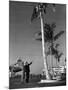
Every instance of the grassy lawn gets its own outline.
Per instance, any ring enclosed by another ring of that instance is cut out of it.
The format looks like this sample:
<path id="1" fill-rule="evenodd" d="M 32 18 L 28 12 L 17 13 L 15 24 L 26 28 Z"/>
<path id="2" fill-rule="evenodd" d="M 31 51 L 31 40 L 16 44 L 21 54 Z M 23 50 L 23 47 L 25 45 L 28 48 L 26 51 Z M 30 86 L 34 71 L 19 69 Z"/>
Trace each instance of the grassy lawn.
<path id="1" fill-rule="evenodd" d="M 9 87 L 10 89 L 23 88 L 30 88 L 39 87 L 43 87 L 56 86 L 62 86 L 66 85 L 66 81 L 64 80 L 58 82 L 52 83 L 37 83 L 40 82 L 41 78 L 39 76 L 35 76 L 31 78 L 30 77 L 29 83 L 21 83 L 20 78 L 20 76 L 12 78 L 9 79 Z"/>

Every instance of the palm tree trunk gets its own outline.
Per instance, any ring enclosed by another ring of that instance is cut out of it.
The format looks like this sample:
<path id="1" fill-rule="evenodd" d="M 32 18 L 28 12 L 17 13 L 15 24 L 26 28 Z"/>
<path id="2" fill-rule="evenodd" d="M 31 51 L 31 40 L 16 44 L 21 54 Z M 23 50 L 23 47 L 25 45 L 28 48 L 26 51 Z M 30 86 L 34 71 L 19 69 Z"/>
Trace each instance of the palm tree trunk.
<path id="1" fill-rule="evenodd" d="M 43 16 L 41 11 L 40 13 L 40 17 L 41 23 L 41 27 L 42 39 L 42 48 L 43 54 L 44 66 L 46 77 L 46 79 L 50 79 L 47 67 L 46 57 L 45 52 L 45 48 L 44 35 L 44 29 L 43 20 Z"/>
<path id="2" fill-rule="evenodd" d="M 58 61 L 57 64 L 59 68 L 59 61 L 60 61 L 58 56 Z"/>
<path id="3" fill-rule="evenodd" d="M 56 67 L 58 67 L 58 58 L 56 58 Z"/>
<path id="4" fill-rule="evenodd" d="M 51 68 L 53 71 L 53 57 L 52 53 L 53 43 L 53 39 L 51 42 Z"/>
<path id="5" fill-rule="evenodd" d="M 50 54 L 51 64 L 51 70 L 53 67 L 53 61 L 52 50 L 50 50 Z"/>

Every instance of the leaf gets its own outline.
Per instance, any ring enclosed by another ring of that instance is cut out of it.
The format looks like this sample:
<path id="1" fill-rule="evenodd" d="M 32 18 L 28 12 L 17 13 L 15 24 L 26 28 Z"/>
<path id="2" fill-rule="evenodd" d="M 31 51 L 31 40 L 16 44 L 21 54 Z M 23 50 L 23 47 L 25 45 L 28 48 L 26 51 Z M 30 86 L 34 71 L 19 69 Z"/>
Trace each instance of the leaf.
<path id="1" fill-rule="evenodd" d="M 35 38 L 37 39 L 35 40 L 42 41 L 42 38 L 40 37 L 39 38 Z M 49 42 L 48 41 L 45 37 L 44 40 L 45 42 Z"/>
<path id="2" fill-rule="evenodd" d="M 52 29 L 56 28 L 56 23 L 52 23 L 51 26 Z"/>
<path id="3" fill-rule="evenodd" d="M 60 31 L 57 35 L 54 36 L 54 41 L 58 39 L 63 33 L 64 35 L 64 31 Z"/>
<path id="4" fill-rule="evenodd" d="M 60 45 L 58 44 L 56 44 L 55 47 L 56 48 Z"/>
<path id="5" fill-rule="evenodd" d="M 60 53 L 59 56 L 59 58 L 64 54 L 62 53 Z"/>
<path id="6" fill-rule="evenodd" d="M 39 32 L 38 34 L 40 37 L 41 33 L 41 32 Z"/>
<path id="7" fill-rule="evenodd" d="M 36 38 L 36 40 L 41 41 L 42 41 L 42 38 Z"/>
<path id="8" fill-rule="evenodd" d="M 38 8 L 35 6 L 33 10 L 33 12 L 31 18 L 31 22 L 39 16 Z"/>
<path id="9" fill-rule="evenodd" d="M 56 55 L 57 51 L 56 50 L 53 46 L 50 46 L 48 50 L 47 55 L 51 55 L 49 54 L 53 55 Z"/>
<path id="10" fill-rule="evenodd" d="M 50 51 L 49 51 L 45 53 L 48 55 L 46 56 L 50 55 Z"/>

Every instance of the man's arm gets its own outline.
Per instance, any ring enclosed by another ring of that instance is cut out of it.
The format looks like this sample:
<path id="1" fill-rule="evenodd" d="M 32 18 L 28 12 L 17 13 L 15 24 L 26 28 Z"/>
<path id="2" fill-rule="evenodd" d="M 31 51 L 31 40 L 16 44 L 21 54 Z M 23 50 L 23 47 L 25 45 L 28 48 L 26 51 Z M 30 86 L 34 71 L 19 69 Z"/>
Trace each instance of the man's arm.
<path id="1" fill-rule="evenodd" d="M 31 65 L 33 63 L 31 62 L 28 64 Z"/>

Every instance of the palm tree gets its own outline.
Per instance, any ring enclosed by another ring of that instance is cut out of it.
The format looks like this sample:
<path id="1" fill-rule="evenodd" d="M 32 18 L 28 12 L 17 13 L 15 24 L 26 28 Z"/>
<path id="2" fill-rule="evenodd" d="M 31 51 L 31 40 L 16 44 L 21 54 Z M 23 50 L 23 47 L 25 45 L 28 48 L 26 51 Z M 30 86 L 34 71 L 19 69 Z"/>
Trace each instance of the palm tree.
<path id="1" fill-rule="evenodd" d="M 53 53 L 57 51 L 54 49 L 54 43 L 64 32 L 65 31 L 61 31 L 55 35 L 54 36 L 55 27 L 56 29 L 56 24 L 55 23 L 49 24 L 46 23 L 44 26 L 44 38 L 45 36 L 44 40 L 46 44 L 47 42 L 49 46 L 49 51 L 47 53 L 51 55 L 51 61 L 52 59 L 53 60 L 52 57 L 52 55 L 55 54 Z M 37 35 L 41 37 L 39 38 L 37 38 L 35 39 L 41 41 L 42 40 L 41 36 L 41 32 L 36 33 L 39 34 Z M 56 47 L 60 46 L 58 45 L 60 44 L 56 44 Z M 52 62 L 53 65 L 53 61 Z"/>
<path id="2" fill-rule="evenodd" d="M 56 59 L 56 65 L 59 66 L 58 64 L 59 64 L 61 56 L 64 54 L 58 50 L 58 48 L 59 44 L 56 44 L 55 49 L 56 53 L 54 55 Z"/>
<path id="3" fill-rule="evenodd" d="M 56 44 L 54 48 L 54 45 L 52 49 L 51 49 L 52 55 L 54 55 L 56 59 L 56 65 L 57 67 L 60 61 L 60 59 L 63 54 L 63 53 L 59 51 L 57 47 L 60 45 L 58 44 Z M 50 51 L 50 46 L 47 52 L 47 55 L 50 55 L 51 54 Z"/>
<path id="4" fill-rule="evenodd" d="M 43 17 L 44 19 L 43 14 L 46 14 L 46 9 L 48 5 L 47 3 L 39 3 L 38 5 L 34 7 L 33 12 L 31 19 L 32 22 L 34 18 L 40 17 L 41 23 L 41 28 L 42 40 L 42 47 L 43 55 L 44 65 L 46 77 L 46 79 L 50 79 L 48 72 L 46 59 L 45 50 L 45 46 L 44 33 L 44 25 L 43 21 L 44 23 L 43 19 L 44 21 Z M 55 4 L 52 5 L 55 6 Z"/>

